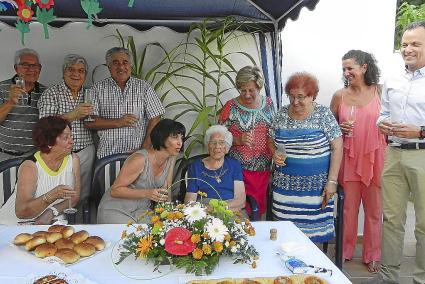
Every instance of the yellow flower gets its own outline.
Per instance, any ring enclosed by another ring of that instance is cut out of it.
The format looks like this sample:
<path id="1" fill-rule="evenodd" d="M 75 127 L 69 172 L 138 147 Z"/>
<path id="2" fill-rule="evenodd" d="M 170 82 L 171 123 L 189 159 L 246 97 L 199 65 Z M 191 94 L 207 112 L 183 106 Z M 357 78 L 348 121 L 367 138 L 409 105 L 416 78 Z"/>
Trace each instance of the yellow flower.
<path id="1" fill-rule="evenodd" d="M 166 219 L 170 220 L 174 220 L 175 218 L 175 213 L 173 212 L 169 212 L 169 213 L 166 218 Z"/>
<path id="2" fill-rule="evenodd" d="M 203 244 L 202 249 L 205 255 L 210 255 L 212 253 L 212 249 L 210 245 L 208 244 Z"/>
<path id="3" fill-rule="evenodd" d="M 145 257 L 150 250 L 152 249 L 153 243 L 153 236 L 150 235 L 146 237 L 140 239 L 136 251 L 140 253 L 139 256 L 140 257 Z"/>
<path id="4" fill-rule="evenodd" d="M 200 234 L 193 234 L 191 237 L 191 241 L 196 244 L 200 242 L 201 238 Z"/>
<path id="5" fill-rule="evenodd" d="M 160 207 L 156 208 L 155 209 L 155 213 L 160 214 L 165 210 L 164 208 Z"/>
<path id="6" fill-rule="evenodd" d="M 249 236 L 255 236 L 256 232 L 254 228 L 252 227 L 249 229 L 249 233 L 248 231 Z"/>
<path id="7" fill-rule="evenodd" d="M 156 215 L 151 218 L 151 223 L 154 224 L 158 222 L 159 220 L 160 222 L 160 217 Z"/>
<path id="8" fill-rule="evenodd" d="M 228 234 L 226 234 L 224 238 L 224 240 L 229 241 L 231 240 L 231 236 Z"/>
<path id="9" fill-rule="evenodd" d="M 234 241 L 230 241 L 229 246 L 232 247 L 236 245 L 236 242 Z"/>
<path id="10" fill-rule="evenodd" d="M 124 230 L 121 235 L 121 239 L 125 239 L 127 237 L 127 233 L 126 230 Z"/>
<path id="11" fill-rule="evenodd" d="M 142 231 L 143 227 L 140 225 L 138 225 L 136 229 L 136 231 Z"/>
<path id="12" fill-rule="evenodd" d="M 130 220 L 129 222 L 128 220 L 127 227 L 131 226 L 134 222 L 135 221 Z"/>
<path id="13" fill-rule="evenodd" d="M 193 258 L 197 260 L 201 259 L 203 255 L 203 250 L 198 248 L 196 248 L 192 253 Z"/>
<path id="14" fill-rule="evenodd" d="M 253 266 L 251 267 L 255 269 L 257 266 L 256 261 L 254 261 L 251 266 Z"/>
<path id="15" fill-rule="evenodd" d="M 205 231 L 202 235 L 203 238 L 208 239 L 209 239 L 209 234 L 206 232 Z"/>
<path id="16" fill-rule="evenodd" d="M 185 216 L 184 215 L 182 212 L 178 211 L 174 213 L 176 214 L 175 215 L 176 219 L 181 219 Z"/>
<path id="17" fill-rule="evenodd" d="M 183 204 L 179 204 L 175 207 L 178 209 L 182 209 L 185 208 L 185 205 Z"/>
<path id="18" fill-rule="evenodd" d="M 213 243 L 214 250 L 218 253 L 222 252 L 223 250 L 223 244 L 221 242 L 217 242 L 217 241 Z"/>

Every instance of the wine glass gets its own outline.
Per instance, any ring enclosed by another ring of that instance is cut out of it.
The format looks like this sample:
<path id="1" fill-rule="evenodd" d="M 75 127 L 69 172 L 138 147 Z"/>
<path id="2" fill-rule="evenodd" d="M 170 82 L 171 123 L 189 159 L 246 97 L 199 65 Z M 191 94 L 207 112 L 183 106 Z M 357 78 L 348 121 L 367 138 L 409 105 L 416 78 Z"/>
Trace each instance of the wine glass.
<path id="1" fill-rule="evenodd" d="M 20 88 L 24 90 L 24 91 L 19 98 L 18 101 L 20 105 L 26 105 L 28 101 L 27 94 L 25 91 L 25 81 L 23 77 L 16 77 L 15 80 L 15 84 Z"/>
<path id="2" fill-rule="evenodd" d="M 401 124 L 404 122 L 402 118 L 402 113 L 400 110 L 396 111 L 397 110 L 391 110 L 390 113 L 390 118 L 391 124 L 395 125 L 400 124 Z M 390 141 L 389 146 L 400 146 L 401 144 L 397 142 L 393 141 Z"/>
<path id="3" fill-rule="evenodd" d="M 85 89 L 84 92 L 84 102 L 90 104 L 94 103 L 93 102 L 93 94 L 91 90 L 89 89 Z M 89 114 L 88 118 L 91 119 L 91 117 Z"/>
<path id="4" fill-rule="evenodd" d="M 74 172 L 67 172 L 63 175 L 65 175 L 65 185 L 70 188 L 68 189 L 75 190 L 74 185 L 75 187 L 75 177 L 73 173 Z M 71 201 L 71 197 L 69 197 L 68 202 L 68 209 L 67 207 L 64 211 L 64 213 L 69 214 L 75 214 L 77 211 L 77 209 L 72 207 Z"/>
<path id="5" fill-rule="evenodd" d="M 286 156 L 286 151 L 285 147 L 283 143 L 276 143 L 276 155 L 281 156 L 287 157 Z M 279 167 L 277 164 L 276 167 Z"/>
<path id="6" fill-rule="evenodd" d="M 350 124 L 351 126 L 355 126 L 354 125 L 356 118 L 356 106 L 349 106 L 347 115 L 347 119 L 346 122 Z M 353 130 L 346 135 L 348 137 L 354 137 Z"/>

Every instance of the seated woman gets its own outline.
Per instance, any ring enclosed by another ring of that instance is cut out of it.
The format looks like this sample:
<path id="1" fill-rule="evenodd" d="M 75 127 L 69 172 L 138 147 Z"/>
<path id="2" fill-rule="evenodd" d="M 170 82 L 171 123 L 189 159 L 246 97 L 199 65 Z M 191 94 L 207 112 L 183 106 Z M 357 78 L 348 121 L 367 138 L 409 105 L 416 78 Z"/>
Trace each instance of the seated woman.
<path id="1" fill-rule="evenodd" d="M 130 156 L 125 162 L 118 176 L 110 189 L 106 191 L 99 205 L 97 219 L 97 223 L 126 223 L 132 219 L 137 220 L 148 210 L 152 202 L 163 202 L 171 200 L 171 192 L 166 190 L 172 183 L 173 170 L 175 162 L 175 158 L 183 148 L 183 138 L 185 134 L 185 128 L 181 123 L 168 119 L 163 119 L 152 130 L 150 136 L 153 148 L 147 150 L 143 149 L 137 151 Z M 147 219 L 138 221 L 147 222 Z"/>
<path id="2" fill-rule="evenodd" d="M 71 135 L 71 130 L 69 122 L 61 117 L 51 116 L 40 119 L 33 129 L 33 139 L 39 151 L 25 160 L 19 168 L 16 188 L 11 196 L 0 210 L 0 223 L 7 224 L 17 224 L 18 222 L 33 221 L 37 224 L 50 224 L 56 219 L 64 219 L 63 211 L 69 206 L 69 197 L 71 200 L 71 205 L 74 206 L 78 203 L 80 192 L 80 174 L 79 159 L 77 155 L 71 153 L 73 141 Z M 74 188 L 70 188 L 68 184 L 67 178 L 71 172 L 74 180 Z"/>
<path id="3" fill-rule="evenodd" d="M 197 192 L 201 191 L 206 193 L 208 199 L 217 199 L 226 200 L 230 210 L 238 212 L 245 207 L 245 200 L 246 198 L 241 165 L 239 161 L 225 156 L 231 147 L 233 138 L 231 133 L 223 125 L 215 125 L 206 130 L 205 137 L 205 144 L 208 145 L 208 152 L 209 156 L 203 159 L 197 160 L 190 165 L 188 169 L 188 177 L 198 179 L 189 179 L 185 199 L 185 203 L 192 201 L 196 201 L 198 196 Z"/>

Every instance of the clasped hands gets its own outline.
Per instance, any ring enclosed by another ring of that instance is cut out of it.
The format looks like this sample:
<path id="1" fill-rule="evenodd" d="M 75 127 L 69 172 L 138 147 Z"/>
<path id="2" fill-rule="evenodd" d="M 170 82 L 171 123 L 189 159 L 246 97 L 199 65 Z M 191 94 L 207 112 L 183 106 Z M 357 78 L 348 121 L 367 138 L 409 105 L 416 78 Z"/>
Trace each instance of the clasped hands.
<path id="1" fill-rule="evenodd" d="M 339 124 L 342 133 L 345 135 L 348 135 L 352 133 L 354 128 L 354 123 L 348 122 L 349 121 L 345 121 L 341 123 L 340 122 L 340 126 Z"/>
<path id="2" fill-rule="evenodd" d="M 410 124 L 396 123 L 391 123 L 390 121 L 386 120 L 377 125 L 382 133 L 389 136 L 395 136 L 401 138 L 419 138 L 420 128 L 421 127 Z"/>
<path id="3" fill-rule="evenodd" d="M 168 199 L 168 190 L 165 188 L 159 188 L 157 189 L 151 189 L 150 191 L 149 199 L 155 202 L 166 202 Z"/>

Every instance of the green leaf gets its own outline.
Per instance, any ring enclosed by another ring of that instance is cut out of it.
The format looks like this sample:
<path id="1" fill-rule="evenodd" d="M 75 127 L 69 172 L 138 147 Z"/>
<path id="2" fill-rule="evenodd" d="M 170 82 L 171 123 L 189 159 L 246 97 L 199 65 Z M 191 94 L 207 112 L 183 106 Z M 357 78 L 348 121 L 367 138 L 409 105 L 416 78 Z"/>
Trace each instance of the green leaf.
<path id="1" fill-rule="evenodd" d="M 87 23 L 87 27 L 85 28 L 89 29 L 92 24 L 93 20 L 97 15 L 99 13 L 103 10 L 102 9 L 99 4 L 98 0 L 81 0 L 81 6 L 84 11 L 87 15 L 88 18 Z"/>
<path id="2" fill-rule="evenodd" d="M 20 20 L 18 20 L 16 24 L 15 22 L 15 27 L 20 31 L 21 35 L 21 44 L 25 46 L 24 38 L 26 33 L 29 33 L 30 31 L 29 23 L 25 23 L 24 21 Z"/>
<path id="3" fill-rule="evenodd" d="M 37 21 L 43 25 L 44 35 L 45 35 L 45 39 L 48 39 L 49 37 L 48 27 L 47 24 L 55 20 L 57 18 L 53 15 L 54 9 L 52 8 L 48 10 L 47 10 L 44 8 L 40 9 L 38 6 L 36 11 Z"/>
<path id="4" fill-rule="evenodd" d="M 135 0 L 129 0 L 128 5 L 128 7 L 131 7 L 129 8 L 133 7 Z"/>

